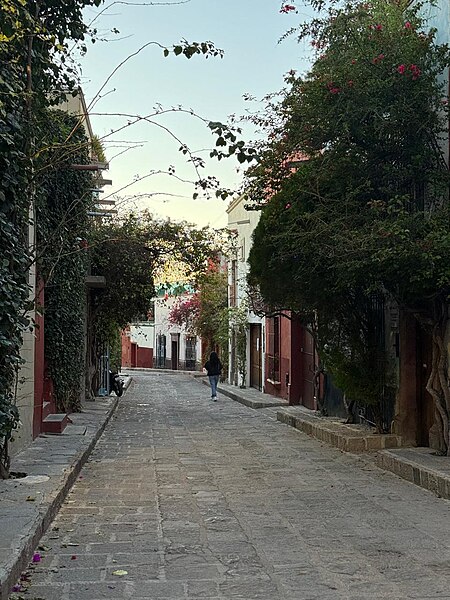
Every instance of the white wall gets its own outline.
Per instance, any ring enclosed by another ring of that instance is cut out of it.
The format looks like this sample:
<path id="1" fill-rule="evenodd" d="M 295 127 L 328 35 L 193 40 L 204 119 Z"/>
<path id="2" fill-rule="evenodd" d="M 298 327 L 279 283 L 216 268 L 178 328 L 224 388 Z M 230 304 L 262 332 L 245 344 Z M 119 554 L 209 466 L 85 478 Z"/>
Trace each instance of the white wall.
<path id="1" fill-rule="evenodd" d="M 23 337 L 23 341 L 20 354 L 24 362 L 20 369 L 18 377 L 17 396 L 16 400 L 19 413 L 20 420 L 18 429 L 14 432 L 13 439 L 10 450 L 12 455 L 22 450 L 32 442 L 33 438 L 34 392 L 35 342 L 35 332 L 25 331 Z M 36 268 L 34 264 L 29 271 L 28 282 L 30 290 L 30 299 L 34 305 L 35 300 L 36 280 Z M 30 222 L 28 231 L 30 248 L 34 246 L 34 238 L 35 234 L 34 225 L 33 212 L 30 208 Z M 34 309 L 28 316 L 32 319 L 36 318 Z"/>
<path id="2" fill-rule="evenodd" d="M 153 340 L 154 356 L 156 360 L 157 344 L 157 335 L 166 335 L 166 361 L 171 360 L 171 338 L 172 334 L 179 334 L 179 361 L 184 364 L 186 352 L 186 337 L 193 335 L 186 331 L 185 326 L 172 325 L 169 321 L 169 315 L 172 308 L 180 298 L 187 300 L 193 296 L 190 294 L 185 294 L 181 296 L 170 296 L 166 299 L 162 298 L 155 299 L 154 339 Z M 196 360 L 199 365 L 201 362 L 201 340 L 197 335 L 196 340 Z"/>
<path id="3" fill-rule="evenodd" d="M 150 322 L 146 323 L 132 324 L 129 329 L 129 335 L 131 343 L 136 343 L 139 347 L 146 348 L 154 348 L 154 324 Z"/>
<path id="4" fill-rule="evenodd" d="M 236 232 L 236 253 L 235 257 L 237 261 L 237 307 L 247 298 L 247 286 L 246 281 L 248 270 L 248 264 L 247 262 L 252 244 L 252 234 L 258 223 L 260 218 L 260 211 L 247 211 L 245 208 L 246 201 L 241 197 L 232 201 L 227 209 L 228 217 L 228 230 Z M 262 354 L 262 370 L 264 374 L 264 356 L 263 347 L 265 319 L 256 315 L 252 311 L 248 311 L 248 323 L 261 324 L 262 336 L 261 334 Z M 243 384 L 248 387 L 250 384 L 250 337 L 248 329 L 247 342 L 247 373 L 245 382 L 239 381 L 239 385 Z M 231 259 L 229 260 L 228 279 L 229 285 L 231 285 Z M 231 380 L 231 347 L 230 345 L 229 376 L 229 380 Z"/>

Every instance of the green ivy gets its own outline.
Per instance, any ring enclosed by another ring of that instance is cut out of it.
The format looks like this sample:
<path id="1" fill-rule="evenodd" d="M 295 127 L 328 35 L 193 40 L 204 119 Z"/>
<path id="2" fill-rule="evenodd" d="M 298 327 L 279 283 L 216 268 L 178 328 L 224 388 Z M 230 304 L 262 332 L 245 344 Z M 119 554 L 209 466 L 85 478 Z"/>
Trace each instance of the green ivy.
<path id="1" fill-rule="evenodd" d="M 93 205 L 92 191 L 92 175 L 87 172 L 72 170 L 70 164 L 85 164 L 89 162 L 88 141 L 82 128 L 77 128 L 78 119 L 62 111 L 52 110 L 47 113 L 41 129 L 44 143 L 48 149 L 41 155 L 41 161 L 46 167 L 38 181 L 37 216 L 38 242 L 38 272 L 44 281 L 44 325 L 45 355 L 50 376 L 53 381 L 58 410 L 70 411 L 79 410 L 82 390 L 80 386 L 84 372 L 85 306 L 86 302 L 85 279 L 88 265 L 87 254 L 82 242 L 88 235 L 89 224 L 87 212 Z M 70 144 L 64 142 L 75 128 L 75 132 L 70 138 Z"/>

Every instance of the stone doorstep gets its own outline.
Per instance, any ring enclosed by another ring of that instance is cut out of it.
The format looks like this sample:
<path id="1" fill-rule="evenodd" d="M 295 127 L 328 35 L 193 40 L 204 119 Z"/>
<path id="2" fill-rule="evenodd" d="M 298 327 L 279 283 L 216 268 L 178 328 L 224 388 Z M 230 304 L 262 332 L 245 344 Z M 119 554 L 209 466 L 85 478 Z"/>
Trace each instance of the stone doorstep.
<path id="1" fill-rule="evenodd" d="M 70 421 L 68 414 L 64 413 L 54 413 L 46 416 L 42 423 L 43 433 L 52 434 L 60 434 L 63 432 Z"/>
<path id="2" fill-rule="evenodd" d="M 309 435 L 338 448 L 342 451 L 356 453 L 381 450 L 388 448 L 397 448 L 401 447 L 401 437 L 394 434 L 375 434 L 363 426 L 348 425 L 339 421 L 307 414 L 304 409 L 295 409 L 289 408 L 277 410 L 277 420 L 293 427 Z"/>
<path id="3" fill-rule="evenodd" d="M 447 457 L 436 457 L 436 469 L 421 463 L 423 458 L 431 456 L 432 450 L 428 448 L 412 448 L 409 452 L 413 455 L 411 460 L 406 456 L 398 455 L 393 451 L 386 450 L 377 453 L 376 460 L 376 465 L 384 470 L 387 470 L 404 479 L 427 490 L 440 497 L 450 500 L 450 472 L 443 470 L 439 472 L 439 460 L 445 460 Z"/>

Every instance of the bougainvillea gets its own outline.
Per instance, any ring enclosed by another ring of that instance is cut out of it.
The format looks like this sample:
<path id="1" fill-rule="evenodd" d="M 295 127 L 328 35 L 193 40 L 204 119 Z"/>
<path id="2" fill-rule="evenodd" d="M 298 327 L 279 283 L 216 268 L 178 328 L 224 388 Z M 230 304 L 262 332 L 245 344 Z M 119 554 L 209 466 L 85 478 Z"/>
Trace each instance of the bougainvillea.
<path id="1" fill-rule="evenodd" d="M 188 298 L 180 297 L 176 302 L 169 315 L 169 322 L 173 325 L 185 326 L 186 330 L 191 333 L 196 333 L 197 323 L 200 313 L 201 305 L 200 294 L 197 292 Z"/>
<path id="2" fill-rule="evenodd" d="M 433 339 L 432 371 L 427 388 L 435 401 L 440 452 L 450 451 L 449 427 L 450 403 L 448 360 L 445 348 L 450 282 L 449 183 L 443 143 L 447 133 L 448 116 L 447 95 L 442 76 L 449 64 L 449 48 L 436 44 L 435 33 L 421 16 L 422 3 L 414 3 L 406 10 L 403 3 L 374 0 L 367 2 L 331 2 L 331 8 L 298 30 L 301 38 L 312 34 L 316 56 L 311 70 L 302 77 L 290 72 L 280 103 L 275 106 L 274 117 L 260 163 L 248 172 L 248 192 L 256 207 L 263 207 L 250 258 L 252 283 L 258 283 L 265 299 L 273 304 L 319 317 L 319 323 L 326 324 L 319 339 L 323 351 L 334 352 L 334 365 L 352 395 L 378 398 L 371 383 L 373 371 L 380 368 L 380 380 L 387 381 L 384 362 L 370 351 L 372 332 L 363 324 L 374 321 L 366 312 L 369 298 L 381 296 L 415 315 L 420 324 L 428 329 Z M 361 368 L 354 369 L 359 359 Z"/>

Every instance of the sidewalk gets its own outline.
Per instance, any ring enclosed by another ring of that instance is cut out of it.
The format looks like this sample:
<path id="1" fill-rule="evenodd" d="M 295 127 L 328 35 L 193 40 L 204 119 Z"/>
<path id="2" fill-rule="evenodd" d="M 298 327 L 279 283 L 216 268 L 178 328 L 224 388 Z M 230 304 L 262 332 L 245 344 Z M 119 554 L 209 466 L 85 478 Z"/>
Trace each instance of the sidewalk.
<path id="1" fill-rule="evenodd" d="M 0 481 L 0 600 L 7 600 L 13 586 L 27 567 L 42 536 L 55 516 L 115 410 L 120 399 L 115 396 L 96 398 L 95 402 L 86 402 L 82 413 L 74 413 L 70 415 L 71 422 L 61 435 L 44 434 L 35 439 L 29 447 L 12 458 L 11 472 L 26 473 L 26 477 Z M 125 375 L 125 387 L 129 386 L 131 379 Z"/>
<path id="2" fill-rule="evenodd" d="M 301 431 L 321 441 L 336 447 L 346 452 L 354 453 L 375 452 L 375 462 L 381 469 L 391 471 L 400 477 L 433 493 L 442 498 L 450 499 L 450 457 L 436 456 L 430 448 L 401 448 L 401 436 L 393 434 L 378 435 L 373 430 L 363 425 L 347 425 L 340 418 L 321 417 L 316 413 L 301 406 L 289 406 L 287 402 L 253 389 L 243 389 L 227 384 L 219 384 L 218 392 L 254 409 L 273 407 L 280 407 L 276 411 L 277 420 Z M 203 380 L 204 384 L 208 385 L 208 380 Z"/>

